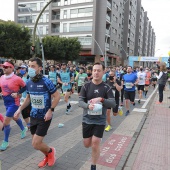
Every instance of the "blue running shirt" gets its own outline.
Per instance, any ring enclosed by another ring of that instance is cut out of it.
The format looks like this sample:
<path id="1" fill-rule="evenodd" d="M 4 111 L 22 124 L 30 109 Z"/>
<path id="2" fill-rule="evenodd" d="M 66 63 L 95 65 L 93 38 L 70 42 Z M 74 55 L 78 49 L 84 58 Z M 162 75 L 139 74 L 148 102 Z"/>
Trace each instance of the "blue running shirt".
<path id="1" fill-rule="evenodd" d="M 135 86 L 133 86 L 131 85 L 135 83 L 137 79 L 137 75 L 132 73 L 131 74 L 127 74 L 123 75 L 122 81 L 123 80 L 125 85 L 125 89 L 123 90 L 128 91 L 135 91 Z"/>
<path id="2" fill-rule="evenodd" d="M 30 96 L 32 109 L 31 110 L 30 116 L 36 118 L 44 118 L 44 117 L 46 113 L 51 107 L 51 94 L 55 93 L 56 91 L 57 90 L 52 81 L 45 77 L 43 77 L 40 81 L 35 83 L 31 80 L 28 81 L 26 86 L 27 88 L 27 92 Z"/>

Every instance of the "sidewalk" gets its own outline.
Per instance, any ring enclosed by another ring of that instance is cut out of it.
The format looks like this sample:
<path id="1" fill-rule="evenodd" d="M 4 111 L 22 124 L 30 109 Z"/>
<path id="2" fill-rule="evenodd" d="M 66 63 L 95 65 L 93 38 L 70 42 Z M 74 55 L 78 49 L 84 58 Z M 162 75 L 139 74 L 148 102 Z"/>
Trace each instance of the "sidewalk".
<path id="1" fill-rule="evenodd" d="M 123 169 L 126 170 L 169 170 L 170 168 L 170 114 L 170 99 L 167 98 L 170 97 L 170 90 L 168 89 L 167 88 L 165 92 L 164 90 L 164 97 L 163 104 L 158 105 L 155 101 L 158 101 L 158 95 L 157 93 L 150 107 L 150 109 L 143 127 L 142 128 L 140 134 L 137 139 L 133 148 L 130 153 L 129 157 Z"/>

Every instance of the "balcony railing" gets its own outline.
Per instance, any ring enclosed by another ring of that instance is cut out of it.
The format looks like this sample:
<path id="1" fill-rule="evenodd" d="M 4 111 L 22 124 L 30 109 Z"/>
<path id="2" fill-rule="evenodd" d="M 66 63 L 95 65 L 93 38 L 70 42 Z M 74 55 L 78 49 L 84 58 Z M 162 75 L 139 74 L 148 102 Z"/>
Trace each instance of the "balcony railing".
<path id="1" fill-rule="evenodd" d="M 56 15 L 52 15 L 52 20 L 59 20 L 60 19 L 60 15 L 58 14 Z"/>
<path id="2" fill-rule="evenodd" d="M 110 18 L 111 19 L 109 15 L 106 15 L 106 19 L 110 22 Z"/>
<path id="3" fill-rule="evenodd" d="M 111 10 L 111 4 L 108 0 L 107 2 L 107 8 L 108 6 Z"/>
<path id="4" fill-rule="evenodd" d="M 106 34 L 109 35 L 110 33 L 110 32 L 107 28 L 106 30 Z"/>
<path id="5" fill-rule="evenodd" d="M 60 28 L 52 28 L 52 33 L 59 33 L 60 32 Z"/>
<path id="6" fill-rule="evenodd" d="M 52 7 L 56 7 L 61 6 L 61 2 L 53 2 L 52 5 Z"/>
<path id="7" fill-rule="evenodd" d="M 80 27 L 70 27 L 69 30 L 71 32 L 73 32 L 82 31 L 80 32 L 85 31 L 92 31 L 92 26 L 84 26 Z"/>
<path id="8" fill-rule="evenodd" d="M 83 45 L 87 46 L 88 44 L 88 46 L 92 44 L 92 39 L 88 37 L 84 37 L 83 39 L 82 37 L 78 39 L 82 46 Z"/>
<path id="9" fill-rule="evenodd" d="M 107 43 L 105 43 L 106 48 L 109 49 L 110 47 L 111 46 Z"/>

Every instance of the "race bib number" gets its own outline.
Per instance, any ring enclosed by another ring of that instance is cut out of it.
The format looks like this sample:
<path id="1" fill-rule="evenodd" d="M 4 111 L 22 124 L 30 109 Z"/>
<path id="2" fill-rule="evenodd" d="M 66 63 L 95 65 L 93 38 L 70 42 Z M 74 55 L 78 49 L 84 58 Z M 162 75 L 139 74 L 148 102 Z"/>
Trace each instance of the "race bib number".
<path id="1" fill-rule="evenodd" d="M 126 83 L 125 85 L 127 89 L 133 88 L 132 87 L 132 83 Z"/>
<path id="2" fill-rule="evenodd" d="M 33 108 L 40 109 L 44 109 L 45 108 L 44 101 L 44 96 L 42 95 L 30 95 L 31 99 L 31 103 Z"/>
<path id="3" fill-rule="evenodd" d="M 88 110 L 88 114 L 91 115 L 102 115 L 102 109 L 98 111 Z"/>
<path id="4" fill-rule="evenodd" d="M 96 105 L 94 108 L 94 110 L 89 110 L 88 108 L 88 114 L 91 115 L 102 115 L 102 104 L 97 103 L 99 104 L 95 104 L 98 105 L 96 109 Z M 88 101 L 88 103 L 89 103 L 89 102 Z"/>

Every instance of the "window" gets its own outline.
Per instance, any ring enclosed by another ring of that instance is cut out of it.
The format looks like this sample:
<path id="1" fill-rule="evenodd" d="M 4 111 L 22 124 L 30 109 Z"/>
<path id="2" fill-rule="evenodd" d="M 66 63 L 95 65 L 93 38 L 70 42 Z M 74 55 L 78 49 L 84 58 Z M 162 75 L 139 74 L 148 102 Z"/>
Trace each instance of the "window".
<path id="1" fill-rule="evenodd" d="M 46 14 L 46 22 L 49 22 L 49 14 Z"/>
<path id="2" fill-rule="evenodd" d="M 43 22 L 43 16 L 41 16 L 39 20 L 39 22 Z"/>
<path id="3" fill-rule="evenodd" d="M 84 31 L 92 31 L 92 22 L 79 22 L 77 23 L 70 23 L 69 31 L 71 32 Z"/>
<path id="4" fill-rule="evenodd" d="M 63 26 L 63 32 L 67 32 L 67 23 L 64 23 Z"/>
<path id="5" fill-rule="evenodd" d="M 73 9 L 69 12 L 72 14 L 77 14 L 78 12 L 78 10 L 77 9 Z"/>
<path id="6" fill-rule="evenodd" d="M 43 36 L 43 27 L 39 27 L 38 29 L 41 36 L 42 34 Z"/>
<path id="7" fill-rule="evenodd" d="M 64 10 L 64 14 L 63 18 L 67 18 L 67 10 Z"/>
<path id="8" fill-rule="evenodd" d="M 32 11 L 37 11 L 37 4 L 36 3 L 32 3 L 27 5 Z"/>
<path id="9" fill-rule="evenodd" d="M 44 6 L 44 3 L 42 1 L 40 4 L 40 10 L 42 10 Z"/>
<path id="10" fill-rule="evenodd" d="M 46 34 L 48 34 L 49 27 L 47 25 L 46 28 Z"/>

